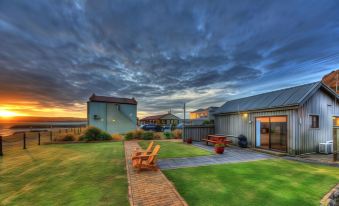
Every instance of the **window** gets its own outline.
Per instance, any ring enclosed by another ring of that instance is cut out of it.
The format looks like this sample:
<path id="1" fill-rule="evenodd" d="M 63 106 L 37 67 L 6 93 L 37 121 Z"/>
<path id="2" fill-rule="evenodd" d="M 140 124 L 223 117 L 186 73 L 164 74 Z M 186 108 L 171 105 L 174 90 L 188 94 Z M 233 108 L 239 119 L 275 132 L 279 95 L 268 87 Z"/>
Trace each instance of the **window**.
<path id="1" fill-rule="evenodd" d="M 319 115 L 310 115 L 311 121 L 311 128 L 319 128 Z"/>
<path id="2" fill-rule="evenodd" d="M 333 117 L 333 126 L 339 126 L 339 117 Z"/>

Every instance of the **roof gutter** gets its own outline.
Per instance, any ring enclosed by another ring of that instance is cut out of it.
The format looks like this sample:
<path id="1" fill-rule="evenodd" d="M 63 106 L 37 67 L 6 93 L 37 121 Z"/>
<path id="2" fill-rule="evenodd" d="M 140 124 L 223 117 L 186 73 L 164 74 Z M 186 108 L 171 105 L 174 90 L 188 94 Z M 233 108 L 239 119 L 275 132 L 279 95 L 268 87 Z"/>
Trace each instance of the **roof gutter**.
<path id="1" fill-rule="evenodd" d="M 220 116 L 233 114 L 246 113 L 264 112 L 274 111 L 289 110 L 298 109 L 300 105 L 298 104 L 293 104 L 295 105 L 291 105 L 280 107 L 276 107 L 260 109 L 256 109 L 243 111 L 230 112 L 222 113 L 217 113 L 213 115 L 217 116 Z"/>

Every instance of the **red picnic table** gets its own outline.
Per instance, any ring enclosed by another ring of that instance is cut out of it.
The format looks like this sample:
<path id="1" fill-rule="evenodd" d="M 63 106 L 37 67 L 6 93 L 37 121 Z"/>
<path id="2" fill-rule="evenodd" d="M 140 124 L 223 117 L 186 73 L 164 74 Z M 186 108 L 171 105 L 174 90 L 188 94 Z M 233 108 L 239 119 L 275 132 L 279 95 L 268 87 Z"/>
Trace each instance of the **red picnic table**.
<path id="1" fill-rule="evenodd" d="M 223 135 L 215 134 L 209 134 L 211 135 L 207 135 L 207 139 L 203 139 L 203 141 L 206 141 L 206 145 L 208 145 L 208 143 L 216 144 L 217 143 L 222 143 L 226 145 L 224 146 L 226 146 L 231 143 L 233 142 L 231 140 L 227 140 L 227 137 Z"/>

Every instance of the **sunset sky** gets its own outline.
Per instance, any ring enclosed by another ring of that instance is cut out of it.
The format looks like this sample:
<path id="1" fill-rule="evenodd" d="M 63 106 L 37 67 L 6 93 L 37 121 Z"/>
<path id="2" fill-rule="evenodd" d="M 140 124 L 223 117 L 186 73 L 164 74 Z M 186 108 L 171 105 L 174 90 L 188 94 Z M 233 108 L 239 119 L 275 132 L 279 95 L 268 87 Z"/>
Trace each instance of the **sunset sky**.
<path id="1" fill-rule="evenodd" d="M 86 102 L 91 94 L 136 98 L 138 102 L 138 116 L 166 112 L 170 109 L 181 117 L 183 103 L 186 102 L 189 111 L 200 107 L 219 106 L 228 100 L 272 90 L 320 80 L 323 75 L 339 68 L 339 1 L 242 1 L 150 0 L 64 1 L 26 1 L 1 0 L 0 5 L 0 116 L 27 115 L 52 117 L 57 116 L 86 117 Z"/>

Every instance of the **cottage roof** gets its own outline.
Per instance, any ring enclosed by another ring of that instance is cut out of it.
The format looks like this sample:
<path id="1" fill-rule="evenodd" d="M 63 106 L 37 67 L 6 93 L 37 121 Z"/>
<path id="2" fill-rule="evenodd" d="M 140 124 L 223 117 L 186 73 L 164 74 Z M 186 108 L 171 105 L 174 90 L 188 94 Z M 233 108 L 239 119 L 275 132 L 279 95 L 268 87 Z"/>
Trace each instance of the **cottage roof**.
<path id="1" fill-rule="evenodd" d="M 316 82 L 283 89 L 247 97 L 228 101 L 221 106 L 214 114 L 241 112 L 260 110 L 286 107 L 297 106 L 301 105 L 309 98 L 320 88 L 324 88 L 328 92 L 329 92 L 338 98 L 334 91 L 321 82 Z"/>
<path id="2" fill-rule="evenodd" d="M 176 116 L 171 113 L 167 113 L 165 114 L 150 116 L 148 116 L 141 119 L 141 121 L 150 120 L 156 120 L 161 119 L 166 116 L 169 115 L 174 118 L 169 118 L 171 119 L 178 119 L 180 118 Z"/>
<path id="3" fill-rule="evenodd" d="M 102 96 L 98 96 L 94 94 L 89 98 L 90 102 L 102 102 L 111 103 L 128 104 L 137 105 L 137 101 L 133 98 L 132 99 L 126 98 L 114 97 Z"/>

